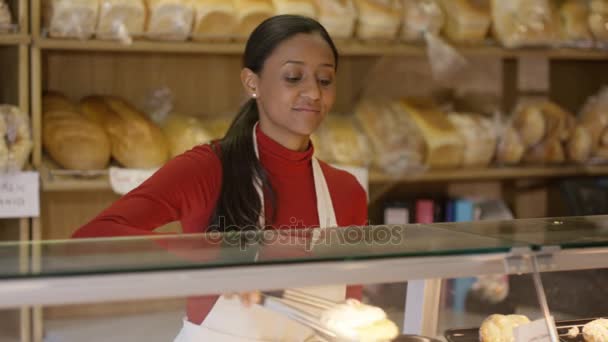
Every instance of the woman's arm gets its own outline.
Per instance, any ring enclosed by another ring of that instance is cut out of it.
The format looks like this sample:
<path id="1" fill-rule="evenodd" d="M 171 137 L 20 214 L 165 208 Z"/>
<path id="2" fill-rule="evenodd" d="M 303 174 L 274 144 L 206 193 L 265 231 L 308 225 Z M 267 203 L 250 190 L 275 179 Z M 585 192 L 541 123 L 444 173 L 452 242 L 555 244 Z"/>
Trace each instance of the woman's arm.
<path id="1" fill-rule="evenodd" d="M 171 160 L 141 185 L 115 202 L 91 221 L 74 232 L 73 237 L 80 238 L 149 235 L 158 234 L 153 231 L 159 227 L 174 221 L 181 221 L 185 232 L 203 231 L 211 214 L 221 186 L 221 162 L 209 146 L 199 146 Z"/>

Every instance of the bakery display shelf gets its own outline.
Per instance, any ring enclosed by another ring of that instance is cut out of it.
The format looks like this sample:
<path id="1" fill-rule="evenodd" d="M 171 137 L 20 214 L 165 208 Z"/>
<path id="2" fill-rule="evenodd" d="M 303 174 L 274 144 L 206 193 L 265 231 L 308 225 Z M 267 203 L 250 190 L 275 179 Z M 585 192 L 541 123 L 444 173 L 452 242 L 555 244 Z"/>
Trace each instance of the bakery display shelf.
<path id="1" fill-rule="evenodd" d="M 83 172 L 66 170 L 62 170 L 53 162 L 45 157 L 40 168 L 41 185 L 43 191 L 86 191 L 109 190 L 110 186 L 107 170 L 99 170 Z"/>
<path id="2" fill-rule="evenodd" d="M 420 182 L 451 181 L 501 180 L 506 179 L 545 178 L 549 178 L 575 176 L 593 176 L 608 175 L 608 166 L 591 166 L 571 165 L 569 166 L 523 166 L 458 169 L 433 170 L 421 173 L 417 173 L 409 175 L 399 176 L 390 175 L 377 172 L 371 172 L 370 177 L 370 183 L 384 183 L 397 182 L 401 183 Z"/>
<path id="3" fill-rule="evenodd" d="M 29 44 L 31 41 L 30 36 L 26 34 L 20 34 L 14 33 L 16 34 L 0 34 L 0 45 L 18 45 Z"/>
<path id="4" fill-rule="evenodd" d="M 173 53 L 218 54 L 241 54 L 244 50 L 245 44 L 241 42 L 197 42 L 193 41 L 177 42 L 172 42 L 141 40 L 136 40 L 131 44 L 125 44 L 115 41 L 108 41 L 92 39 L 87 40 L 61 39 L 41 37 L 34 39 L 34 45 L 43 50 L 68 50 L 130 52 Z M 608 59 L 608 51 L 558 48 L 508 49 L 496 46 L 473 46 L 469 47 L 458 47 L 459 51 L 465 55 L 478 56 L 486 56 L 504 58 L 513 58 L 533 56 L 540 56 L 557 59 L 580 59 L 585 60 Z M 427 55 L 427 51 L 424 46 L 399 43 L 367 43 L 356 41 L 338 41 L 337 45 L 342 55 L 351 56 L 418 56 L 423 57 Z"/>

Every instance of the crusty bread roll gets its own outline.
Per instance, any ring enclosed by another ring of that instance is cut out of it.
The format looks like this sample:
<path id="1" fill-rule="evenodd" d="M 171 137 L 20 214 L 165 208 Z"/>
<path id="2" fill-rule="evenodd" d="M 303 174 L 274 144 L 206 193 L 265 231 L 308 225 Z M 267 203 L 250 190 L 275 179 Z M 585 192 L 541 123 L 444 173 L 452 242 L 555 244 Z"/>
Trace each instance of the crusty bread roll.
<path id="1" fill-rule="evenodd" d="M 424 38 L 424 34 L 428 32 L 435 35 L 439 35 L 445 23 L 445 14 L 439 3 L 439 0 L 404 0 L 403 5 L 403 21 L 400 36 L 401 40 L 408 42 L 421 42 Z"/>
<path id="2" fill-rule="evenodd" d="M 448 119 L 456 128 L 464 143 L 464 147 L 463 166 L 468 167 L 485 167 L 492 161 L 496 149 L 497 137 L 497 133 L 495 127 L 490 119 L 477 114 L 467 113 L 457 113 L 453 112 L 448 114 Z"/>
<path id="3" fill-rule="evenodd" d="M 141 113 L 121 98 L 116 97 L 88 96 L 81 101 L 81 110 L 86 117 L 101 124 L 110 137 L 113 157 L 122 165 L 127 168 L 148 169 L 162 166 L 169 157 L 169 148 L 165 137 L 160 129 Z"/>
<path id="4" fill-rule="evenodd" d="M 354 34 L 355 24 L 357 17 L 357 11 L 355 6 L 353 0 L 316 0 L 316 4 L 319 22 L 324 26 L 332 38 L 337 39 L 344 39 L 351 38 Z"/>
<path id="5" fill-rule="evenodd" d="M 273 0 L 273 4 L 275 9 L 275 14 L 278 15 L 285 14 L 289 14 L 300 15 L 316 19 L 318 15 L 316 5 L 314 0 Z"/>
<path id="6" fill-rule="evenodd" d="M 10 10 L 8 6 L 4 1 L 0 0 L 0 33 L 4 32 L 8 32 L 10 30 L 12 21 L 11 16 Z"/>
<path id="7" fill-rule="evenodd" d="M 600 44 L 602 46 L 608 45 L 608 0 L 590 0 L 590 13 L 588 19 L 589 26 L 595 38 Z"/>
<path id="8" fill-rule="evenodd" d="M 224 0 L 194 0 L 195 19 L 193 33 L 192 35 L 194 40 L 228 40 L 237 28 L 237 13 L 233 2 Z"/>
<path id="9" fill-rule="evenodd" d="M 493 314 L 486 318 L 483 322 L 480 328 L 480 342 L 493 342 L 514 341 L 514 336 L 513 329 L 516 327 L 530 323 L 530 321 L 526 316 L 520 315 L 507 315 Z"/>
<path id="10" fill-rule="evenodd" d="M 446 116 L 432 101 L 424 99 L 406 99 L 399 102 L 399 103 L 408 116 L 412 118 L 423 137 L 426 147 L 426 151 L 425 164 L 431 168 L 451 168 L 461 166 L 463 162 L 464 148 L 464 143 L 460 135 L 455 127 Z"/>
<path id="11" fill-rule="evenodd" d="M 147 18 L 147 12 L 144 0 L 99 0 L 100 10 L 97 28 L 97 38 L 107 40 L 120 40 L 124 42 L 129 42 L 132 37 L 138 37 L 144 35 Z"/>
<path id="12" fill-rule="evenodd" d="M 273 4 L 271 0 L 233 0 L 237 16 L 237 26 L 234 35 L 237 39 L 246 40 L 257 26 L 267 19 L 273 16 L 275 12 Z"/>
<path id="13" fill-rule="evenodd" d="M 392 40 L 396 38 L 400 28 L 403 9 L 401 0 L 355 0 L 355 2 L 359 16 L 356 31 L 356 36 L 363 40 Z"/>
<path id="14" fill-rule="evenodd" d="M 531 147 L 539 143 L 545 135 L 546 128 L 545 125 L 545 120 L 541 108 L 537 106 L 523 106 L 514 112 L 513 126 L 520 134 L 522 142 L 526 148 Z"/>
<path id="15" fill-rule="evenodd" d="M 575 162 L 580 163 L 584 163 L 590 158 L 592 150 L 592 141 L 591 134 L 585 126 L 581 125 L 577 125 L 569 141 L 568 140 L 567 151 L 568 159 Z"/>
<path id="16" fill-rule="evenodd" d="M 99 12 L 99 7 L 98 0 L 80 0 L 76 1 L 70 0 L 47 0 L 42 2 L 43 6 L 42 14 L 43 24 L 48 30 L 50 37 L 65 38 L 73 38 L 86 39 L 91 37 L 95 33 Z"/>
<path id="17" fill-rule="evenodd" d="M 210 142 L 212 138 L 205 128 L 201 119 L 196 117 L 174 113 L 171 113 L 162 125 L 162 129 L 168 141 L 170 148 L 170 156 L 174 157 L 187 151 L 197 145 Z"/>
<path id="18" fill-rule="evenodd" d="M 169 40 L 180 41 L 185 40 L 189 37 L 192 30 L 194 15 L 193 0 L 145 0 L 148 11 L 149 18 L 147 22 L 146 35 L 149 38 L 159 40 Z"/>
<path id="19" fill-rule="evenodd" d="M 513 126 L 509 125 L 503 131 L 498 141 L 496 155 L 496 159 L 499 164 L 512 165 L 520 163 L 525 151 L 525 147 L 519 134 Z"/>
<path id="20" fill-rule="evenodd" d="M 559 19 L 558 14 L 553 2 L 549 0 L 491 0 L 492 16 L 493 25 L 492 30 L 495 38 L 505 46 L 510 48 L 530 46 L 543 46 L 556 44 L 559 39 Z"/>
<path id="21" fill-rule="evenodd" d="M 28 159 L 33 146 L 28 116 L 16 107 L 9 105 L 0 105 L 0 140 L 3 140 L 0 144 L 0 173 L 5 170 L 19 171 L 23 169 Z"/>
<path id="22" fill-rule="evenodd" d="M 561 28 L 562 38 L 566 44 L 571 45 L 571 44 L 583 46 L 582 44 L 591 45 L 593 40 L 593 37 L 588 25 L 589 8 L 586 0 L 566 0 L 560 6 L 559 10 L 561 21 Z"/>
<path id="23" fill-rule="evenodd" d="M 43 96 L 42 139 L 43 147 L 50 156 L 54 160 L 63 168 L 78 170 L 95 170 L 107 168 L 110 160 L 110 141 L 103 128 L 98 124 L 86 118 L 71 108 L 75 108 L 65 96 L 55 93 Z"/>
<path id="24" fill-rule="evenodd" d="M 491 21 L 489 0 L 440 0 L 447 17 L 443 31 L 447 38 L 458 43 L 478 43 L 484 40 L 490 28 Z"/>
<path id="25" fill-rule="evenodd" d="M 582 330 L 583 335 L 585 342 L 603 342 L 608 341 L 608 319 L 600 318 L 602 319 L 597 319 L 585 324 Z"/>

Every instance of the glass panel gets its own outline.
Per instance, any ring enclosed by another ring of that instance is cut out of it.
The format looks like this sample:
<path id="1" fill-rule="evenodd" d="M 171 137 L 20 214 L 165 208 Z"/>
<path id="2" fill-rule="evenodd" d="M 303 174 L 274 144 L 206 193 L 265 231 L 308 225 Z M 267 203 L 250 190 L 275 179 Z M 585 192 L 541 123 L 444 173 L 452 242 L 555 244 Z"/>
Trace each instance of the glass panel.
<path id="1" fill-rule="evenodd" d="M 551 218 L 535 219 L 527 219 L 495 222 L 487 221 L 478 221 L 467 223 L 448 223 L 436 224 L 435 226 L 455 231 L 472 233 L 504 240 L 511 240 L 537 247 L 544 246 L 560 246 L 564 248 L 575 248 L 608 246 L 608 216 L 590 216 L 586 217 Z"/>
<path id="2" fill-rule="evenodd" d="M 33 243 L 34 255 L 41 255 L 40 260 L 34 260 L 36 272 L 31 272 L 29 276 L 85 274 L 97 273 L 229 266 L 338 260 L 395 257 L 429 256 L 507 252 L 514 244 L 508 241 L 429 226 L 409 225 L 405 226 L 377 226 L 327 229 L 320 231 L 320 236 L 313 236 L 313 230 L 271 230 L 260 232 L 188 235 L 165 237 L 148 237 L 47 241 Z M 12 268 L 8 267 L 0 273 L 0 277 L 19 277 Z M 10 253 L 15 250 L 15 245 L 0 245 L 0 255 Z"/>

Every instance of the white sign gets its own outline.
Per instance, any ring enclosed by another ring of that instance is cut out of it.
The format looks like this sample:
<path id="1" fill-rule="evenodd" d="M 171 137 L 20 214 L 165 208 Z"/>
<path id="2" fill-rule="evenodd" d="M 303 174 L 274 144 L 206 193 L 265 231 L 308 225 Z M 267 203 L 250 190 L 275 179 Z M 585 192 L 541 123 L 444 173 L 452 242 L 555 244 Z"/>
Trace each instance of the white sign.
<path id="1" fill-rule="evenodd" d="M 140 185 L 157 171 L 157 169 L 141 170 L 143 169 L 128 169 L 115 167 L 111 167 L 109 171 L 109 177 L 112 189 L 116 193 L 122 195 L 126 194 L 134 189 Z"/>
<path id="2" fill-rule="evenodd" d="M 40 215 L 39 189 L 39 172 L 16 172 L 18 173 L 0 174 L 0 218 L 14 218 L 37 217 Z"/>
<path id="3" fill-rule="evenodd" d="M 514 336 L 516 342 L 552 342 L 551 339 L 546 320 L 545 319 L 541 319 L 532 322 L 528 324 L 522 325 L 514 328 Z M 551 325 L 554 326 L 554 324 Z"/>

